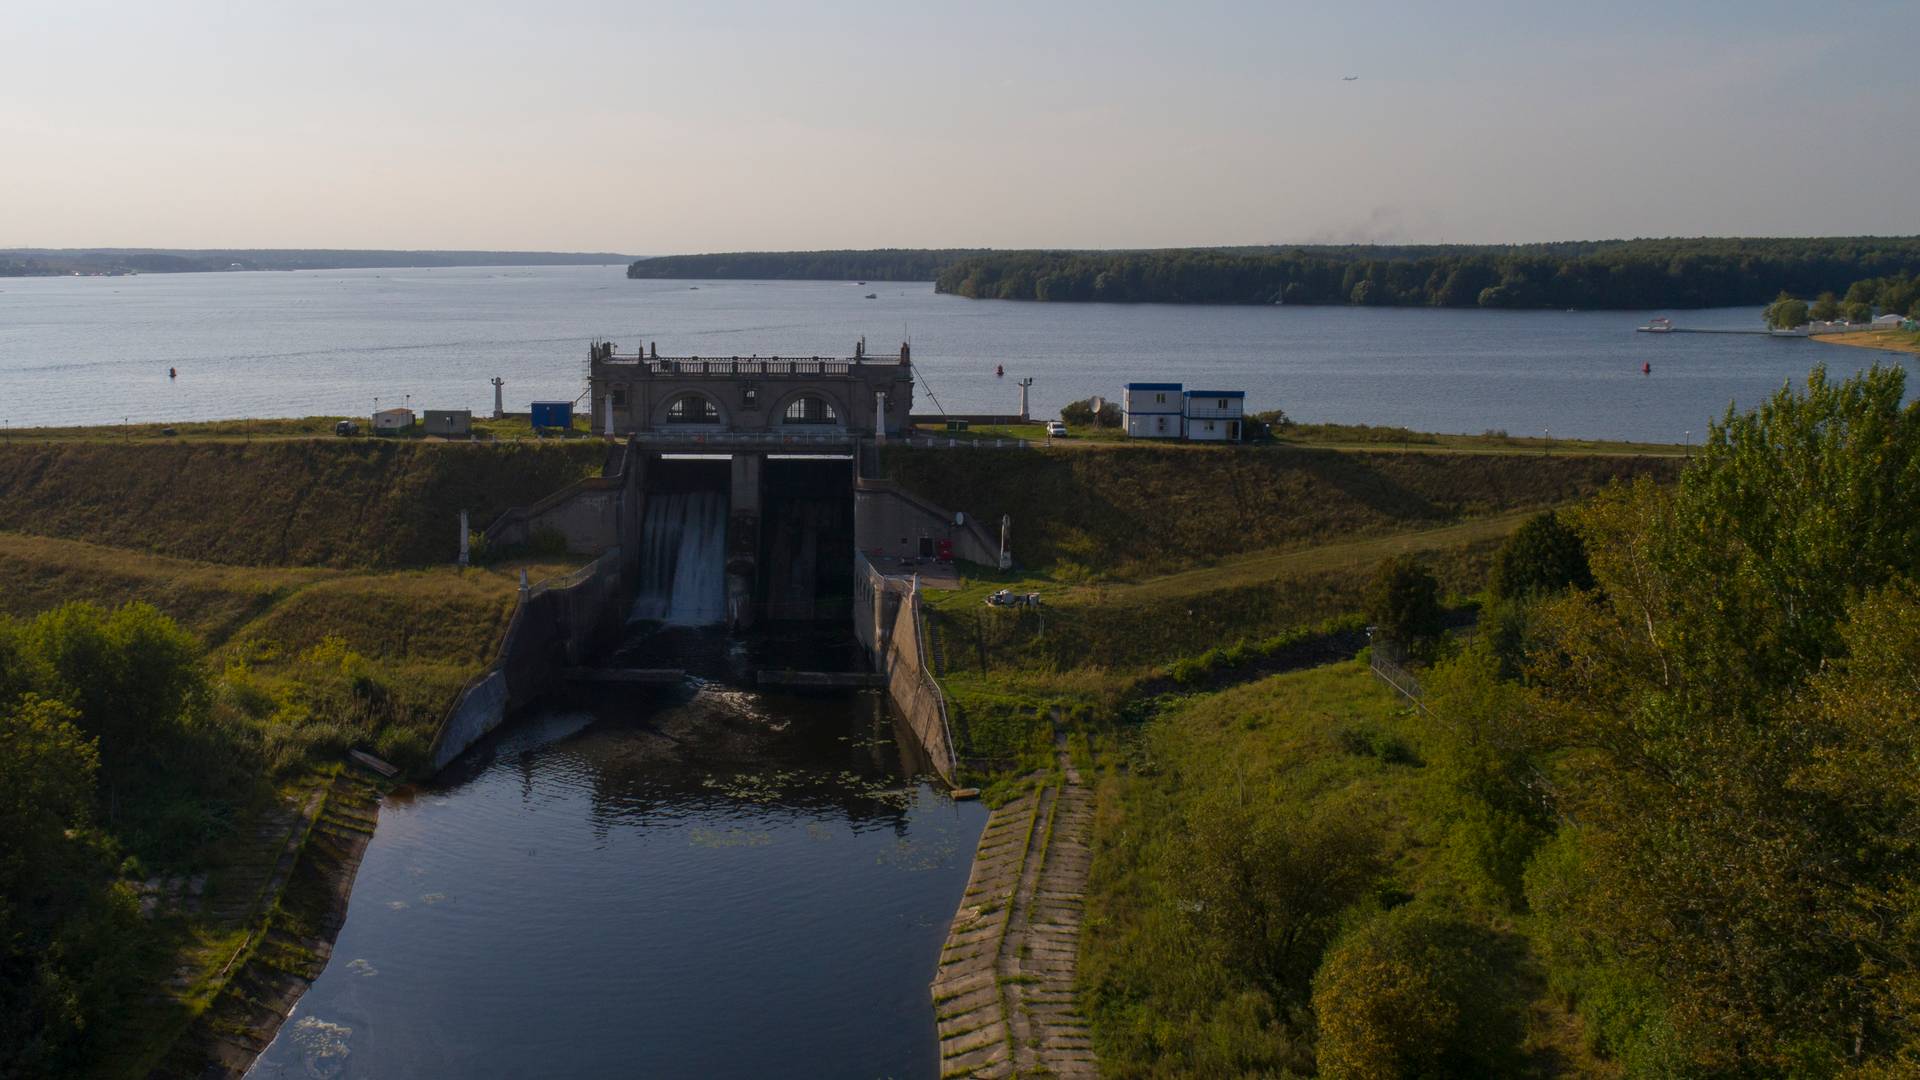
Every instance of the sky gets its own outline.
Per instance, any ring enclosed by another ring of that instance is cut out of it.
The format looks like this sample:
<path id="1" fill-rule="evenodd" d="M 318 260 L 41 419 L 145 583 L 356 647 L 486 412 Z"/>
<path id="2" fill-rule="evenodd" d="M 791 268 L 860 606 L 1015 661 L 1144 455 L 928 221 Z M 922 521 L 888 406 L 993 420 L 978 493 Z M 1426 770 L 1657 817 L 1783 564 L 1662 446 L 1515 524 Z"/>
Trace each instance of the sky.
<path id="1" fill-rule="evenodd" d="M 587 250 L 634 254 L 886 246 L 1129 247 L 1316 242 L 1494 243 L 1646 236 L 1920 234 L 1920 12 L 1907 3 L 1152 3 L 1061 0 L 756 4 L 730 0 L 457 2 L 0 0 L 0 246 L 329 247 Z"/>

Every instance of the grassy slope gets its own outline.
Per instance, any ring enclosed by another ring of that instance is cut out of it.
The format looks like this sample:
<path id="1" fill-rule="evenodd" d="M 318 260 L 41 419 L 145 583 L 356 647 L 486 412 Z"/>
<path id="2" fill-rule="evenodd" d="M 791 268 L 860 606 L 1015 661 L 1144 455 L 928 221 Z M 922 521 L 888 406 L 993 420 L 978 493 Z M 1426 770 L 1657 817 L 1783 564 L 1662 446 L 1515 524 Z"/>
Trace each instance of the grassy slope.
<path id="1" fill-rule="evenodd" d="M 1513 947 L 1501 959 L 1501 981 L 1526 1004 L 1530 1074 L 1590 1074 L 1595 1067 L 1579 1046 L 1577 1027 L 1547 996 L 1519 935 L 1497 915 L 1477 907 L 1452 870 L 1444 816 L 1435 810 L 1447 796 L 1445 781 L 1427 763 L 1432 732 L 1359 664 L 1350 662 L 1279 676 L 1179 703 L 1148 724 L 1126 754 L 1129 769 L 1107 771 L 1101 781 L 1086 924 L 1099 930 L 1083 938 L 1082 976 L 1104 1072 L 1111 1076 L 1264 1074 L 1311 1051 L 1310 1025 L 1277 1013 L 1255 989 L 1209 959 L 1180 912 L 1181 884 L 1174 867 L 1190 809 L 1227 794 L 1266 796 L 1298 808 L 1337 807 L 1376 818 L 1383 827 L 1390 870 L 1374 895 L 1354 915 L 1411 898 L 1437 900 L 1483 923 Z"/>
<path id="2" fill-rule="evenodd" d="M 450 562 L 456 550 L 458 510 L 467 509 L 477 530 L 510 506 L 528 504 L 601 467 L 605 446 L 585 440 L 554 444 L 445 444 L 376 440 L 191 441 L 160 443 L 14 440 L 0 445 L 0 530 L 82 540 L 158 554 L 229 564 L 265 566 L 392 567 Z"/>
<path id="3" fill-rule="evenodd" d="M 1037 454 L 1028 451 L 887 449 L 882 458 L 887 475 L 947 506 L 988 522 L 1010 514 L 1014 550 L 1024 564 L 1045 569 L 1057 580 L 1080 578 L 1121 579 L 1185 569 L 1229 556 L 1457 522 L 1473 516 L 1552 505 L 1591 494 L 1613 478 L 1647 473 L 1670 476 L 1677 464 L 1669 459 L 1582 455 L 1411 453 L 1353 453 L 1293 447 L 1210 449 L 1132 446 Z"/>

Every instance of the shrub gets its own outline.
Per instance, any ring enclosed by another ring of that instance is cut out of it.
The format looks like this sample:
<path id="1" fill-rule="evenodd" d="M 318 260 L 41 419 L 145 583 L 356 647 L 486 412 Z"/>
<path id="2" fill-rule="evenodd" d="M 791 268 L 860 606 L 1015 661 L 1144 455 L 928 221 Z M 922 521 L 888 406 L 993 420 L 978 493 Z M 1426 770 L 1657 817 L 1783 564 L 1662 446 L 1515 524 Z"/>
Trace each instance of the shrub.
<path id="1" fill-rule="evenodd" d="M 1428 655 L 1443 631 L 1442 611 L 1437 580 L 1420 563 L 1406 556 L 1393 556 L 1383 561 L 1375 573 L 1368 596 L 1368 615 L 1376 628 L 1377 636 L 1417 656 Z"/>
<path id="2" fill-rule="evenodd" d="M 1495 556 L 1488 584 L 1489 593 L 1498 601 L 1561 592 L 1570 588 L 1591 589 L 1594 583 L 1585 543 L 1579 534 L 1550 510 L 1529 519 L 1517 530 Z"/>
<path id="3" fill-rule="evenodd" d="M 1318 1064 L 1322 1076 L 1355 1080 L 1397 1080 L 1402 1077 L 1484 1076 L 1510 1075 L 1520 1036 L 1518 1018 L 1508 992 L 1496 981 L 1489 955 L 1500 947 L 1491 932 L 1414 904 L 1381 914 L 1341 940 L 1329 953 L 1313 981 L 1313 1004 L 1319 1024 Z"/>

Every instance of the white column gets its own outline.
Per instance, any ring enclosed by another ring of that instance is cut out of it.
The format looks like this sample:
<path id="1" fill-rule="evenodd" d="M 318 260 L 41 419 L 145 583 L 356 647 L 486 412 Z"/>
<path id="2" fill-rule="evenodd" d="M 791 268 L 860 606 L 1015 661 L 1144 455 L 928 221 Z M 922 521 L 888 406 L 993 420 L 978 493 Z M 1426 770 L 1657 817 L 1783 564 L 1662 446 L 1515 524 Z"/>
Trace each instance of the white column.
<path id="1" fill-rule="evenodd" d="M 887 411 L 888 395 L 884 392 L 876 392 L 875 415 L 875 435 L 877 444 L 884 445 L 886 440 Z"/>
<path id="2" fill-rule="evenodd" d="M 610 437 L 614 435 L 613 404 L 610 390 L 603 399 L 603 434 Z"/>

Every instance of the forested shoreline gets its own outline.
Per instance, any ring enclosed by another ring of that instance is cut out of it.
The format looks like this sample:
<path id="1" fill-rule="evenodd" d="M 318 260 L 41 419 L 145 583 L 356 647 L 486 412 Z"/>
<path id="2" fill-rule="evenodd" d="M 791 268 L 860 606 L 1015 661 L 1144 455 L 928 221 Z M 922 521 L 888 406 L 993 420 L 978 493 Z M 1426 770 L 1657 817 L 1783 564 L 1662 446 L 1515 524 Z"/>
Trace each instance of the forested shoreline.
<path id="1" fill-rule="evenodd" d="M 1246 247 L 1110 251 L 1064 251 L 955 249 L 725 253 L 661 257 L 632 263 L 629 278 L 935 281 L 936 291 L 969 298 L 1049 301 L 1472 307 L 1526 309 L 1641 309 L 1763 305 L 1784 291 L 1798 297 L 1844 292 L 1861 279 L 1910 279 L 1920 274 L 1920 237 L 1840 237 L 1832 238 L 1682 238 L 1505 245 L 1405 245 Z"/>

